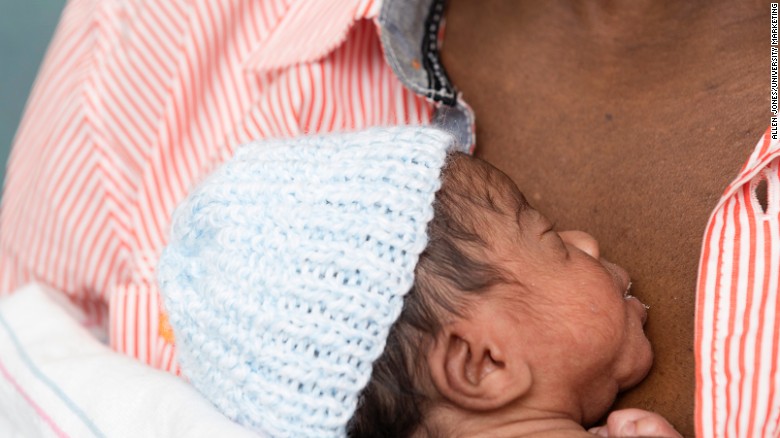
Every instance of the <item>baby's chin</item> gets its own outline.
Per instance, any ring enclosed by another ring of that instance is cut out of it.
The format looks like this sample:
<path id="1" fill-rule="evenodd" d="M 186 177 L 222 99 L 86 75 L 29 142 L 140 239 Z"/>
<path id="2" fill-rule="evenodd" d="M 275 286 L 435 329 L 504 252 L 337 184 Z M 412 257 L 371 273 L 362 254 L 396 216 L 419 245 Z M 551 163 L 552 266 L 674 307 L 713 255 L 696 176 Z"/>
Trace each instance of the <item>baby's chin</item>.
<path id="1" fill-rule="evenodd" d="M 652 366 L 653 355 L 650 343 L 642 333 L 642 342 L 633 343 L 631 348 L 622 352 L 619 361 L 611 370 L 611 375 L 607 378 L 613 384 L 599 385 L 599 389 L 589 393 L 588 398 L 585 404 L 588 408 L 583 412 L 582 425 L 591 425 L 600 420 L 604 420 L 603 416 L 609 411 L 620 393 L 638 385 L 647 377 Z"/>
<path id="2" fill-rule="evenodd" d="M 619 387 L 619 392 L 627 390 L 636 386 L 646 378 L 652 368 L 653 360 L 653 355 L 652 348 L 649 341 L 643 332 L 637 337 L 641 336 L 636 349 L 628 354 L 627 358 L 629 361 L 618 379 Z"/>
<path id="3" fill-rule="evenodd" d="M 623 392 L 636 386 L 646 378 L 652 366 L 653 355 L 651 350 L 649 341 L 646 342 L 647 349 L 641 352 L 637 352 L 639 356 L 635 356 L 636 361 L 632 362 L 630 366 L 620 371 L 618 375 L 614 377 L 617 384 L 617 391 L 609 395 L 605 394 L 590 400 L 592 410 L 586 414 L 582 421 L 583 425 L 592 425 L 599 421 L 605 421 L 604 417 L 611 409 L 619 393 Z"/>

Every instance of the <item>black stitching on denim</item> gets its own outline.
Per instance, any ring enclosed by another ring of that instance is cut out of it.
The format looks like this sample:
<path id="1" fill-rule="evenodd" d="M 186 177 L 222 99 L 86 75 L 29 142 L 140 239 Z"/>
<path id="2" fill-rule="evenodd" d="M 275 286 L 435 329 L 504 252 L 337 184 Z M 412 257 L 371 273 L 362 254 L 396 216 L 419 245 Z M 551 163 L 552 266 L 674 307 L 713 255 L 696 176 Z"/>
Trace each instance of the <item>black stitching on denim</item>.
<path id="1" fill-rule="evenodd" d="M 434 0 L 432 4 L 425 22 L 425 28 L 422 45 L 422 63 L 428 76 L 428 88 L 433 91 L 427 92 L 427 97 L 441 103 L 451 106 L 456 106 L 456 91 L 454 87 L 451 83 L 441 63 L 437 38 L 439 29 L 444 13 L 444 6 L 445 0 Z"/>

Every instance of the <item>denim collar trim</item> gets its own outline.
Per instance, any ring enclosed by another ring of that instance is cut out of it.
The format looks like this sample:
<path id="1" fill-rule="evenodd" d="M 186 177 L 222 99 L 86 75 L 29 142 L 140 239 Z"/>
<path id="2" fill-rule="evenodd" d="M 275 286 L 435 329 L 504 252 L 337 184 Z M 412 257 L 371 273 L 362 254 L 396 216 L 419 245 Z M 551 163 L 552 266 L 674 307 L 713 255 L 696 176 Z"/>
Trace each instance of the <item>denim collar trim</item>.
<path id="1" fill-rule="evenodd" d="M 444 18 L 445 0 L 384 0 L 379 14 L 380 38 L 387 62 L 404 86 L 416 93 L 424 96 L 438 104 L 433 119 L 433 124 L 454 134 L 463 152 L 473 152 L 474 144 L 474 114 L 464 101 L 448 77 L 440 59 L 438 34 Z"/>

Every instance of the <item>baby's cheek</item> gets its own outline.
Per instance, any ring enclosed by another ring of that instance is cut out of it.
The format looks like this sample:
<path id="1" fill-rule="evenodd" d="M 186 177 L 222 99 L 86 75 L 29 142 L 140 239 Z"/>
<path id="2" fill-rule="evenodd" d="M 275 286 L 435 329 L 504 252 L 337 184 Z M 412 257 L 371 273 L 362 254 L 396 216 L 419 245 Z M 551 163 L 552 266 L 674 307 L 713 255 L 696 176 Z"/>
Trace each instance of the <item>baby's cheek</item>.
<path id="1" fill-rule="evenodd" d="M 567 332 L 561 338 L 569 338 L 570 348 L 578 353 L 601 354 L 608 356 L 613 356 L 626 336 L 624 316 L 607 310 L 607 306 L 599 303 L 590 303 L 586 309 L 568 313 L 565 322 L 559 320 L 558 324 L 566 326 Z"/>
<path id="2" fill-rule="evenodd" d="M 614 300 L 609 300 L 594 298 L 589 300 L 577 309 L 570 312 L 570 317 L 576 327 L 592 336 L 599 338 L 602 341 L 614 340 L 616 336 L 627 330 L 629 323 L 624 307 Z"/>

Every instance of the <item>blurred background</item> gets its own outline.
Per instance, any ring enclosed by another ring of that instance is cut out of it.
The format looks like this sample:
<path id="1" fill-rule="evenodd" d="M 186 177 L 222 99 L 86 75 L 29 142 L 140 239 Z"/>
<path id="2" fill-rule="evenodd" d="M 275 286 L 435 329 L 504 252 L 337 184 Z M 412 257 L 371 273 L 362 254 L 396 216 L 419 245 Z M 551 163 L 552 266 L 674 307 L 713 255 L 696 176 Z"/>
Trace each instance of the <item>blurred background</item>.
<path id="1" fill-rule="evenodd" d="M 0 177 L 4 181 L 7 160 L 11 145 L 27 99 L 38 69 L 64 6 L 66 0 L 0 0 L 0 164 Z"/>

